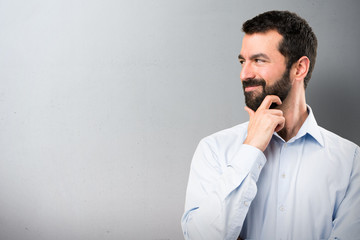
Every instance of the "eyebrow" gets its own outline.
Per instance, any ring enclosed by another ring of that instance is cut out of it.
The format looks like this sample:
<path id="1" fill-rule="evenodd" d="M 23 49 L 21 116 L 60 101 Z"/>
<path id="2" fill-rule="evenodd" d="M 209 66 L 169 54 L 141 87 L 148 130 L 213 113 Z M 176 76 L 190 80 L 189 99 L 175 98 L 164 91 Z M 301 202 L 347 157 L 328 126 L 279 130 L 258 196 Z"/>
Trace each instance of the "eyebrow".
<path id="1" fill-rule="evenodd" d="M 257 53 L 259 54 L 255 54 L 250 57 L 251 60 L 258 58 L 264 58 L 268 60 L 270 60 L 270 59 L 266 54 L 262 53 Z M 246 59 L 240 54 L 239 54 L 238 59 Z"/>

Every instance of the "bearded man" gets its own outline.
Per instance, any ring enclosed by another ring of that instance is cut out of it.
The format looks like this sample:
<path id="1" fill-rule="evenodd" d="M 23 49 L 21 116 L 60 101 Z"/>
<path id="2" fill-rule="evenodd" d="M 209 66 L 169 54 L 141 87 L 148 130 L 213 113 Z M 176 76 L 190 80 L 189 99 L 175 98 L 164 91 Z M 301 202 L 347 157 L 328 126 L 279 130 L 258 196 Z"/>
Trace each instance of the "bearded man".
<path id="1" fill-rule="evenodd" d="M 216 240 L 231 239 L 360 239 L 360 150 L 358 146 L 318 126 L 310 106 L 306 104 L 305 91 L 315 64 L 317 44 L 317 38 L 306 21 L 294 13 L 286 11 L 270 11 L 259 15 L 243 23 L 244 36 L 239 59 L 242 68 L 240 76 L 243 85 L 249 121 L 206 137 L 200 141 L 192 161 L 186 197 L 185 210 L 182 220 L 182 227 L 185 239 L 212 239 Z"/>

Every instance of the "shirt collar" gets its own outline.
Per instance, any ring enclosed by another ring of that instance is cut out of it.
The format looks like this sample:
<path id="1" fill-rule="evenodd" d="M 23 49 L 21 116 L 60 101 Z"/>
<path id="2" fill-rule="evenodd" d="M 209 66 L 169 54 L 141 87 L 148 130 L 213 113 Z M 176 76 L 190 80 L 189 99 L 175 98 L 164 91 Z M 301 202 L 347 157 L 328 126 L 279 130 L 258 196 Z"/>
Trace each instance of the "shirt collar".
<path id="1" fill-rule="evenodd" d="M 322 147 L 324 146 L 324 142 L 323 137 L 320 131 L 320 127 L 319 127 L 315 118 L 312 110 L 310 106 L 308 104 L 307 106 L 308 114 L 309 114 L 303 125 L 299 131 L 297 135 L 301 136 L 300 137 L 305 135 L 307 133 L 313 137 Z"/>
<path id="2" fill-rule="evenodd" d="M 298 139 L 308 134 L 314 138 L 322 147 L 324 146 L 324 142 L 323 137 L 320 131 L 320 129 L 316 121 L 312 110 L 310 106 L 308 104 L 307 106 L 308 116 L 301 127 L 296 136 L 289 140 L 289 142 L 293 142 Z M 276 133 L 274 134 L 278 136 L 276 137 L 281 137 Z"/>

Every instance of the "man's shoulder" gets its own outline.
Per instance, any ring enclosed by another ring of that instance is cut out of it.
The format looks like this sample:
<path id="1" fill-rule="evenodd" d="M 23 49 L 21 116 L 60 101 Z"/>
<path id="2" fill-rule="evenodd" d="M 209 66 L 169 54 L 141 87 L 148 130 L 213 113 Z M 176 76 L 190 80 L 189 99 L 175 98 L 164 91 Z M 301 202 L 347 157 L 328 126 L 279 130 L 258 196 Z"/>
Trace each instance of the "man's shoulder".
<path id="1" fill-rule="evenodd" d="M 341 150 L 345 152 L 352 152 L 359 148 L 360 147 L 353 142 L 335 133 L 320 126 L 319 127 L 321 134 L 323 137 L 325 147 L 328 148 L 334 149 Z"/>
<path id="2" fill-rule="evenodd" d="M 225 145 L 227 145 L 238 141 L 243 142 L 246 137 L 247 133 L 248 122 L 245 122 L 234 126 L 214 133 L 206 137 L 201 140 L 202 142 L 206 142 L 210 144 Z"/>

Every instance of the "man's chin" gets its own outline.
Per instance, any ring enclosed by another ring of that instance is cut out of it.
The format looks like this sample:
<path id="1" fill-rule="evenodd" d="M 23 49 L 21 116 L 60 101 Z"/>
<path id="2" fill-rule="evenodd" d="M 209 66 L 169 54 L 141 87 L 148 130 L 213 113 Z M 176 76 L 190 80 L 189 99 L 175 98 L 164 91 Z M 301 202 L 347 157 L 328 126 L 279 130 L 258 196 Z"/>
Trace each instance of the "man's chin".
<path id="1" fill-rule="evenodd" d="M 247 95 L 245 93 L 245 102 L 246 106 L 253 110 L 254 111 L 256 111 L 261 104 L 265 97 L 266 96 L 259 96 L 255 97 L 251 94 Z"/>

